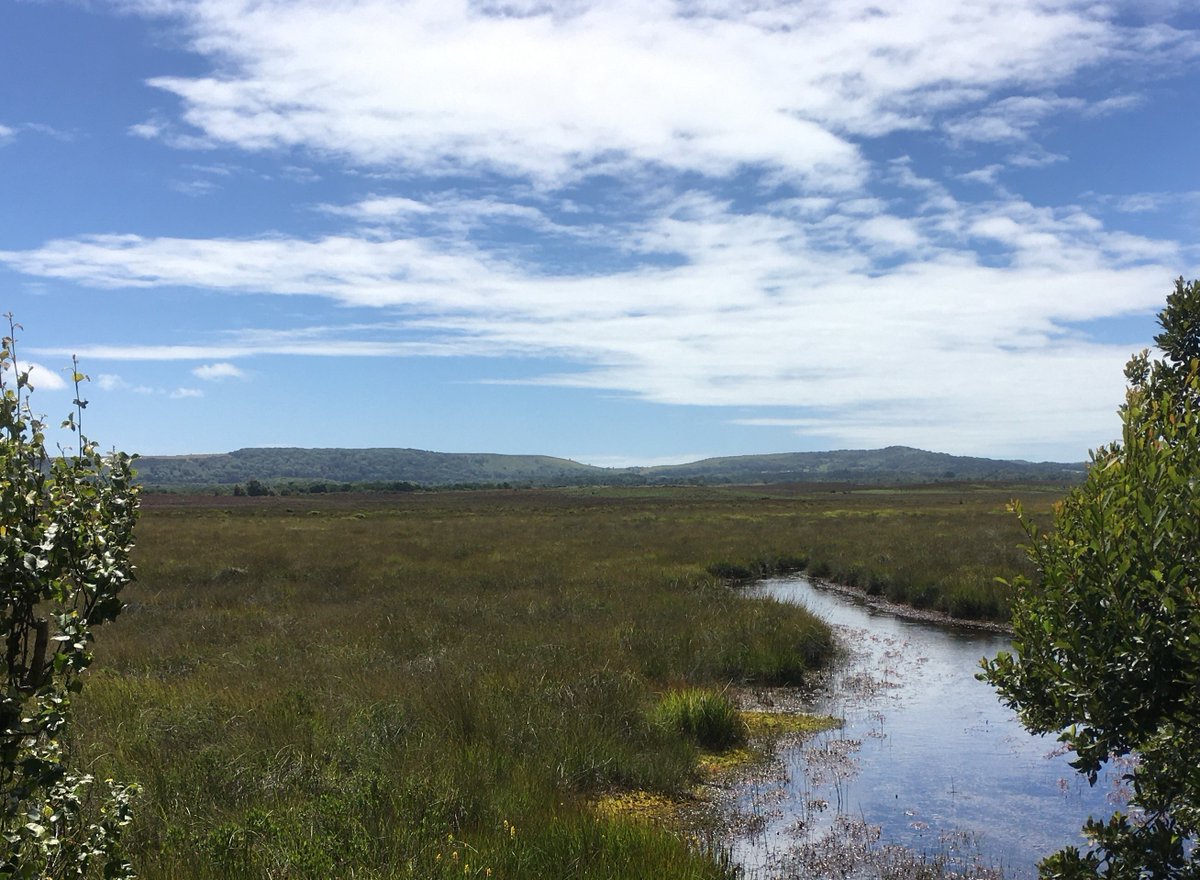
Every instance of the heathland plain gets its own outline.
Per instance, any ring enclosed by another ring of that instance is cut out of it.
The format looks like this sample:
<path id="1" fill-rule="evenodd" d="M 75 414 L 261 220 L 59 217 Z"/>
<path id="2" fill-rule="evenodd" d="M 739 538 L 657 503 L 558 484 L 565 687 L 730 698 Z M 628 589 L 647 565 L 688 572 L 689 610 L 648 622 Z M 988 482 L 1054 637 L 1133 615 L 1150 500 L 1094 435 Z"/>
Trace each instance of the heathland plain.
<path id="1" fill-rule="evenodd" d="M 716 878 L 732 875 L 721 855 L 718 817 L 688 822 L 687 831 L 597 806 L 621 793 L 695 806 L 695 786 L 705 778 L 705 744 L 724 747 L 745 739 L 745 728 L 721 706 L 764 687 L 813 685 L 837 651 L 829 629 L 802 609 L 744 595 L 739 583 L 758 574 L 800 569 L 914 605 L 965 617 L 1004 620 L 1009 598 L 997 580 L 1026 570 L 1020 528 L 1005 506 L 1014 497 L 1045 518 L 1063 487 L 946 484 L 904 488 L 814 486 L 536 489 L 276 497 L 145 496 L 136 552 L 140 580 L 123 595 L 129 607 L 99 635 L 95 664 L 79 701 L 73 748 L 82 766 L 142 786 L 126 845 L 135 868 L 147 878 L 303 877 Z M 696 688 L 709 694 L 716 734 L 692 718 Z"/>

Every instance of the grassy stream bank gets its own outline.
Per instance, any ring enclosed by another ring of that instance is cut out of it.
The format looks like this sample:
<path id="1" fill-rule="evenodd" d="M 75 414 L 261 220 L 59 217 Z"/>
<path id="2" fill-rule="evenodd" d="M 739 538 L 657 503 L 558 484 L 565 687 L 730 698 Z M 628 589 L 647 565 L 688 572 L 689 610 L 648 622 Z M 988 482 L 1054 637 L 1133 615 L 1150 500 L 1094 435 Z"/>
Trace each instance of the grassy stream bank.
<path id="1" fill-rule="evenodd" d="M 78 748 L 98 774 L 140 781 L 143 789 L 129 841 L 131 858 L 145 877 L 725 877 L 727 870 L 703 842 L 595 805 L 603 798 L 634 791 L 678 798 L 702 779 L 703 744 L 663 719 L 656 707 L 674 690 L 802 684 L 829 659 L 833 645 L 828 629 L 801 609 L 742 596 L 726 577 L 799 566 L 903 600 L 973 616 L 1002 616 L 1007 603 L 990 578 L 1019 570 L 1018 531 L 1002 505 L 1013 492 L 958 487 L 907 492 L 851 492 L 810 488 L 508 491 L 315 498 L 150 497 L 138 532 L 140 583 L 127 594 L 128 610 L 99 640 L 95 669 L 79 702 Z M 1047 506 L 1054 493 L 1021 492 L 1027 507 Z"/>

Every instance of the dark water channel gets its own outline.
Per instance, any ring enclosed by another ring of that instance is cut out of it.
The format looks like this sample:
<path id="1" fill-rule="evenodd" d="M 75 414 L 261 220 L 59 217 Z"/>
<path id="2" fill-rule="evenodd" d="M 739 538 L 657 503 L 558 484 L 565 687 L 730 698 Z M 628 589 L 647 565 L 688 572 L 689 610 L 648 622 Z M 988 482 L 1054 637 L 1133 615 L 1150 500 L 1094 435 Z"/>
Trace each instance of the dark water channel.
<path id="1" fill-rule="evenodd" d="M 975 679 L 979 659 L 1009 648 L 1006 635 L 898 617 L 840 593 L 818 589 L 800 577 L 765 581 L 755 591 L 804 605 L 834 625 L 850 656 L 815 709 L 846 719 L 844 727 L 784 751 L 777 776 L 744 783 L 736 793 L 738 812 L 754 818 L 750 831 L 734 844 L 734 855 L 752 877 L 813 876 L 844 871 L 845 852 L 857 847 L 874 852 L 897 844 L 928 858 L 950 858 L 952 867 L 973 864 L 1002 868 L 1005 878 L 1036 877 L 1036 861 L 1067 844 L 1083 844 L 1079 831 L 1088 815 L 1107 816 L 1113 809 L 1117 771 L 1090 787 L 1070 768 L 1055 739 L 1031 737 L 996 697 L 990 686 Z M 861 843 L 878 835 L 869 847 Z"/>

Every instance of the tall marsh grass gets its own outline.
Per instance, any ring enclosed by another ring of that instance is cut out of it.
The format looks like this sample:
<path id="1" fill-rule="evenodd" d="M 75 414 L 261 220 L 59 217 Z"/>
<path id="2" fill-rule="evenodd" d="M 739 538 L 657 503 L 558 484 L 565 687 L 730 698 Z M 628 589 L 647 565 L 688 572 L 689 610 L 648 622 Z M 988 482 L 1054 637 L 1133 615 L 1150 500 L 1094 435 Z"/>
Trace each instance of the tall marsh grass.
<path id="1" fill-rule="evenodd" d="M 746 597 L 709 568 L 723 562 L 752 569 L 802 557 L 912 595 L 932 588 L 932 603 L 957 602 L 962 609 L 1003 606 L 985 573 L 1012 574 L 1015 536 L 997 495 L 871 496 L 813 492 L 702 489 L 644 492 L 573 490 L 273 498 L 149 498 L 138 532 L 140 581 L 124 595 L 130 607 L 99 639 L 94 671 L 78 701 L 75 750 L 93 773 L 140 781 L 144 789 L 128 839 L 134 865 L 146 878 L 464 877 L 725 878 L 732 873 L 718 852 L 637 822 L 595 814 L 588 805 L 602 792 L 635 789 L 674 795 L 688 790 L 697 777 L 697 743 L 711 735 L 655 718 L 664 693 L 714 692 L 741 683 L 802 684 L 830 658 L 834 645 L 827 627 L 801 609 Z"/>

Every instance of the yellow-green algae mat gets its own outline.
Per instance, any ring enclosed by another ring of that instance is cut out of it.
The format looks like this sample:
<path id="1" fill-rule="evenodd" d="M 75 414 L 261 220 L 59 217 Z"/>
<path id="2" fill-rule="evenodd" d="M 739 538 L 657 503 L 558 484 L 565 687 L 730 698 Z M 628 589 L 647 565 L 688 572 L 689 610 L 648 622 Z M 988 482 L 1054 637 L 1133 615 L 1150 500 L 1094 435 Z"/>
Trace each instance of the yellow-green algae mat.
<path id="1" fill-rule="evenodd" d="M 708 799 L 708 786 L 737 770 L 767 760 L 775 742 L 784 737 L 807 737 L 824 730 L 834 729 L 843 725 L 840 719 L 829 716 L 800 713 L 739 710 L 739 715 L 746 725 L 749 744 L 719 751 L 701 750 L 698 766 L 706 779 L 686 796 L 670 796 L 642 790 L 612 792 L 600 796 L 592 805 L 596 813 L 606 817 L 622 817 L 659 824 L 682 830 L 692 824 L 689 820 Z"/>

